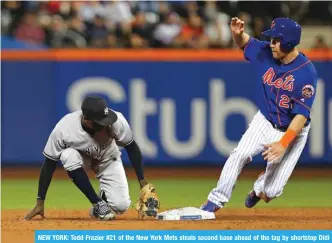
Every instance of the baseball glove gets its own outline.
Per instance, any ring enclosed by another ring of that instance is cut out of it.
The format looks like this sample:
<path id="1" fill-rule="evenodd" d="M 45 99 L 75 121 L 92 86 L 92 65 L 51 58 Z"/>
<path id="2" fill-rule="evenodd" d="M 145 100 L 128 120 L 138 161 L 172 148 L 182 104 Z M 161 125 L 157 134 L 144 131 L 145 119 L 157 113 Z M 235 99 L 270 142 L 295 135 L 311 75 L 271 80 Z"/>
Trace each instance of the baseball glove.
<path id="1" fill-rule="evenodd" d="M 144 182 L 140 181 L 141 187 L 140 195 L 136 203 L 136 209 L 138 212 L 138 217 L 139 219 L 143 219 L 149 217 L 156 217 L 159 209 L 160 207 L 160 202 L 154 186 L 145 180 L 142 181 Z"/>

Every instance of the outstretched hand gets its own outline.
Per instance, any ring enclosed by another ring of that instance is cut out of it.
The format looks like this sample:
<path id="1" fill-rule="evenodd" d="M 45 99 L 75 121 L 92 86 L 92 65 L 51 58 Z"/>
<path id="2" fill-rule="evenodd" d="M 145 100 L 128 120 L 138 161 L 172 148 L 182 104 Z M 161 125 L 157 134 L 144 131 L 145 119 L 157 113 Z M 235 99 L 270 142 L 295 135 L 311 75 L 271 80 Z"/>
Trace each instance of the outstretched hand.
<path id="1" fill-rule="evenodd" d="M 29 220 L 33 218 L 38 215 L 40 215 L 43 220 L 45 218 L 44 213 L 44 200 L 38 199 L 37 198 L 37 202 L 35 206 L 24 218 L 24 220 Z"/>
<path id="2" fill-rule="evenodd" d="M 262 155 L 267 162 L 277 163 L 280 162 L 281 158 L 282 158 L 286 151 L 286 148 L 282 146 L 279 142 L 273 142 L 275 143 L 268 144 L 264 146 L 266 150 L 262 153 Z"/>
<path id="3" fill-rule="evenodd" d="M 230 26 L 231 30 L 234 34 L 239 35 L 243 34 L 244 30 L 244 21 L 243 21 L 240 19 L 236 17 L 235 17 L 231 19 L 231 23 Z"/>

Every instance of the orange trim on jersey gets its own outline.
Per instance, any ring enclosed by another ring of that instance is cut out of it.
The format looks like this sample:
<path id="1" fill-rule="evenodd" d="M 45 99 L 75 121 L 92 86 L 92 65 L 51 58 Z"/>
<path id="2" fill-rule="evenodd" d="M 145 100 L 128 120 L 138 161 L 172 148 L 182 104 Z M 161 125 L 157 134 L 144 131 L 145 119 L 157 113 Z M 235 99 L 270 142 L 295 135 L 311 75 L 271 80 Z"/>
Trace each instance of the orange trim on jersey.
<path id="1" fill-rule="evenodd" d="M 143 49 L 139 50 L 127 49 L 66 49 L 49 49 L 47 50 L 30 51 L 24 50 L 1 50 L 1 60 L 34 61 L 38 60 L 61 61 L 245 61 L 243 54 L 243 50 L 237 49 L 218 49 L 220 50 L 213 49 L 201 50 L 175 49 Z M 321 61 L 332 61 L 332 48 L 327 50 L 319 50 L 315 51 L 307 50 L 301 50 L 310 60 Z M 248 41 L 247 47 L 250 43 Z"/>
<path id="2" fill-rule="evenodd" d="M 278 103 L 278 99 L 280 88 L 278 88 L 278 92 L 277 93 L 275 103 L 276 101 L 276 108 L 278 121 L 280 126 L 282 126 L 280 117 L 279 110 L 278 105 L 279 107 Z"/>
<path id="3" fill-rule="evenodd" d="M 254 38 L 250 38 L 247 44 L 244 46 L 243 51 L 244 53 L 251 42 L 252 42 Z"/>
<path id="4" fill-rule="evenodd" d="M 291 100 L 293 100 L 298 103 L 302 105 L 310 111 L 312 109 L 300 101 L 294 98 L 291 98 Z"/>
<path id="5" fill-rule="evenodd" d="M 265 174 L 265 171 L 264 171 L 260 173 L 258 177 L 259 177 Z"/>
<path id="6" fill-rule="evenodd" d="M 308 61 L 298 67 L 288 71 L 282 76 L 284 77 L 287 73 L 297 70 L 307 64 L 311 62 L 309 59 Z"/>
<path id="7" fill-rule="evenodd" d="M 280 115 L 278 107 L 278 97 L 280 89 L 279 87 L 278 90 L 276 98 L 277 118 L 278 116 L 279 125 L 282 126 L 281 122 Z M 282 81 L 283 79 L 286 75 L 287 74 L 294 71 L 299 69 L 312 61 L 309 60 L 308 61 L 298 67 L 288 71 L 281 77 Z"/>

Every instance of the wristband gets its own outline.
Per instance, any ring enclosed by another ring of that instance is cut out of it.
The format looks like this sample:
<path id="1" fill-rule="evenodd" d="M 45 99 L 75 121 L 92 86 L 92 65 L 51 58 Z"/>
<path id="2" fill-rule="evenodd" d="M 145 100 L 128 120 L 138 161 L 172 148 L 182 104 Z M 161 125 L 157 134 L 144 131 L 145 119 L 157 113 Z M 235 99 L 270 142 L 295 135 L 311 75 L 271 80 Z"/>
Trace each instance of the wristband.
<path id="1" fill-rule="evenodd" d="M 287 130 L 279 142 L 283 147 L 287 148 L 289 145 L 297 135 L 297 134 L 294 130 L 290 129 L 287 129 Z"/>

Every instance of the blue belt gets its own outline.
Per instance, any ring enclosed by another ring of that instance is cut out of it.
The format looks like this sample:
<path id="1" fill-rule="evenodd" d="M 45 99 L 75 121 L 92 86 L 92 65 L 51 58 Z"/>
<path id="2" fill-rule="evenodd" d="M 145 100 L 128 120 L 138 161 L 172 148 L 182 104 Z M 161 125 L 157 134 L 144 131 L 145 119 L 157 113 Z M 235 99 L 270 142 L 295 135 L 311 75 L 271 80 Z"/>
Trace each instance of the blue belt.
<path id="1" fill-rule="evenodd" d="M 276 124 L 269 120 L 268 120 L 273 127 L 277 130 L 282 132 L 286 132 L 288 128 L 288 126 L 281 126 Z"/>

